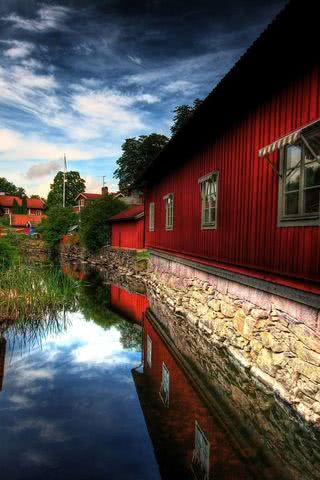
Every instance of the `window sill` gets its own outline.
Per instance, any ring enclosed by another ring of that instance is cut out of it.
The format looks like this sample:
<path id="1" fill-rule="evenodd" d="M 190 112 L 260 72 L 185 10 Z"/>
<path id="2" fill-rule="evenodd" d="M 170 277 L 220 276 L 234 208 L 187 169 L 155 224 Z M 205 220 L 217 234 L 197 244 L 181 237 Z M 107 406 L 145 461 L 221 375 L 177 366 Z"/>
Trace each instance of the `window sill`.
<path id="1" fill-rule="evenodd" d="M 215 230 L 217 229 L 217 225 L 216 224 L 214 225 L 201 225 L 201 230 Z"/>
<path id="2" fill-rule="evenodd" d="M 320 226 L 320 217 L 315 217 L 305 216 L 307 217 L 291 218 L 283 218 L 278 220 L 278 226 L 279 228 L 284 227 L 293 227 L 314 226 Z"/>

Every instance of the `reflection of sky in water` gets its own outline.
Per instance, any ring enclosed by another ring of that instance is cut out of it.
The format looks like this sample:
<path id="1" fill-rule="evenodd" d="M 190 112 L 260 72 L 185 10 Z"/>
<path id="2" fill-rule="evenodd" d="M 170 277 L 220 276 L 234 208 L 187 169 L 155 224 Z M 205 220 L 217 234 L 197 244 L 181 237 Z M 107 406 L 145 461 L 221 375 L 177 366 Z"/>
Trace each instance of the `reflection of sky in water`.
<path id="1" fill-rule="evenodd" d="M 71 314 L 72 323 L 65 333 L 48 337 L 41 349 L 8 354 L 3 390 L 0 394 L 0 478 L 5 480 L 18 479 L 29 480 L 44 479 L 148 479 L 159 478 L 158 470 L 131 375 L 131 369 L 140 363 L 141 354 L 123 349 L 120 340 L 120 333 L 115 326 L 106 331 L 92 322 L 85 321 L 80 314 Z"/>

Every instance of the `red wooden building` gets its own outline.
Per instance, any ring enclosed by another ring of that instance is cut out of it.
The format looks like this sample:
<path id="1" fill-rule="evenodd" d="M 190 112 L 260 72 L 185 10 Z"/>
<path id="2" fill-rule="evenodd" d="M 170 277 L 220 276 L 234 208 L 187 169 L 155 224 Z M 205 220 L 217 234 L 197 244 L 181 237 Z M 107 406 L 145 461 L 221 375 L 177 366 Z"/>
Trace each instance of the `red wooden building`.
<path id="1" fill-rule="evenodd" d="M 198 267 L 210 267 L 215 274 L 225 276 L 232 272 L 232 278 L 246 283 L 249 277 L 306 292 L 320 294 L 320 62 L 316 2 L 311 1 L 293 0 L 276 18 L 207 97 L 189 121 L 174 137 L 143 174 L 138 184 L 145 187 L 146 247 L 156 255 L 166 254 L 166 258 Z"/>
<path id="2" fill-rule="evenodd" d="M 110 218 L 112 233 L 112 246 L 120 248 L 143 249 L 144 247 L 144 205 L 134 205 Z"/>
<path id="3" fill-rule="evenodd" d="M 5 193 L 0 193 L 0 214 L 8 215 L 12 214 L 14 203 L 20 207 L 22 206 L 22 200 L 20 197 L 9 195 L 3 194 Z M 45 204 L 44 204 L 43 200 L 36 198 L 30 198 L 26 197 L 26 206 L 28 211 L 28 215 L 35 216 L 42 216 L 44 213 Z"/>

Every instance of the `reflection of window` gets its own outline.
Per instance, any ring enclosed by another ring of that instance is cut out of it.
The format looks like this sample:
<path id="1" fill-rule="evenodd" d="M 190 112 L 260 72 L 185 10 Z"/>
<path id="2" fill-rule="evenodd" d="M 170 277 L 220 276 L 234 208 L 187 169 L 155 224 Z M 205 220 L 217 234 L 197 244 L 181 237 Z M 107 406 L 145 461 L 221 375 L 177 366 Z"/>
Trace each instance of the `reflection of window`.
<path id="1" fill-rule="evenodd" d="M 210 444 L 207 439 L 205 434 L 197 422 L 195 422 L 195 443 L 192 460 L 192 466 L 195 476 L 197 480 L 209 480 L 210 460 Z"/>
<path id="2" fill-rule="evenodd" d="M 147 337 L 147 363 L 150 368 L 151 368 L 152 364 L 152 341 L 148 334 Z"/>
<path id="3" fill-rule="evenodd" d="M 152 201 L 149 205 L 149 231 L 154 231 L 155 227 L 155 203 L 153 202 Z"/>
<path id="4" fill-rule="evenodd" d="M 202 228 L 207 229 L 214 228 L 216 227 L 217 209 L 217 196 L 218 176 L 218 172 L 214 172 L 200 179 L 199 180 L 201 195 L 201 224 Z"/>
<path id="5" fill-rule="evenodd" d="M 163 402 L 166 407 L 169 407 L 169 400 L 170 380 L 170 376 L 169 371 L 164 362 L 162 364 L 162 381 L 160 389 L 160 396 Z"/>
<path id="6" fill-rule="evenodd" d="M 165 227 L 167 231 L 173 230 L 173 221 L 174 201 L 174 197 L 173 193 L 169 193 L 171 194 L 167 194 L 164 198 L 165 202 Z"/>
<path id="7" fill-rule="evenodd" d="M 306 134 L 299 143 L 287 146 L 283 149 L 282 162 L 282 176 L 280 188 L 280 219 L 281 225 L 290 224 L 289 225 L 318 224 L 320 215 L 320 132 L 318 136 Z"/>

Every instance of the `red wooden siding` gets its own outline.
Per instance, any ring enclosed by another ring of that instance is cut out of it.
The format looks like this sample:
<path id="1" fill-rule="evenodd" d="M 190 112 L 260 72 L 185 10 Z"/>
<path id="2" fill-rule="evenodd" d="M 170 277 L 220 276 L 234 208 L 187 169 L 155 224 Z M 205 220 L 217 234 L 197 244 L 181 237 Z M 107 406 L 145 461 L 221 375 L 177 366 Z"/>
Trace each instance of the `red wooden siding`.
<path id="1" fill-rule="evenodd" d="M 115 247 L 127 248 L 140 249 L 144 249 L 144 220 L 142 217 L 141 219 L 123 222 L 113 222 L 111 226 L 112 226 L 112 246 Z"/>
<path id="2" fill-rule="evenodd" d="M 320 117 L 320 71 L 318 67 L 307 75 L 293 82 L 284 90 L 278 93 L 243 118 L 241 122 L 226 132 L 222 136 L 190 158 L 168 175 L 146 191 L 146 247 L 160 249 L 177 254 L 182 254 L 199 259 L 237 266 L 294 278 L 320 282 L 320 227 L 278 227 L 277 223 L 279 179 L 265 159 L 258 158 L 258 149 L 297 128 Z M 201 203 L 198 179 L 214 170 L 219 170 L 218 225 L 217 230 L 201 230 Z M 170 192 L 174 192 L 174 224 L 173 231 L 165 231 L 165 209 L 163 196 Z M 155 232 L 149 232 L 149 202 L 155 202 Z M 269 156 L 276 165 L 279 160 L 279 151 Z"/>
<path id="3" fill-rule="evenodd" d="M 149 305 L 148 299 L 145 295 L 134 293 L 129 292 L 126 290 L 115 285 L 111 285 L 111 307 L 120 313 L 125 317 L 137 323 L 141 324 L 143 319 L 143 315 L 147 309 Z"/>

